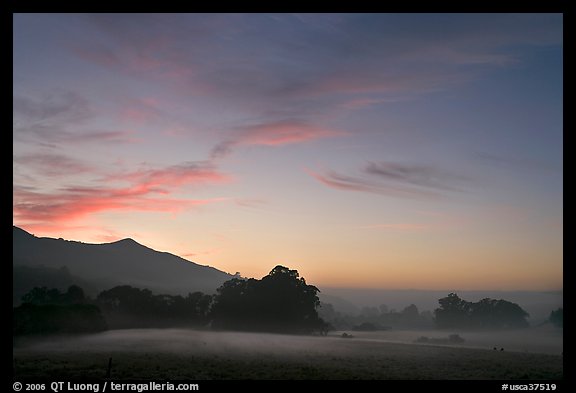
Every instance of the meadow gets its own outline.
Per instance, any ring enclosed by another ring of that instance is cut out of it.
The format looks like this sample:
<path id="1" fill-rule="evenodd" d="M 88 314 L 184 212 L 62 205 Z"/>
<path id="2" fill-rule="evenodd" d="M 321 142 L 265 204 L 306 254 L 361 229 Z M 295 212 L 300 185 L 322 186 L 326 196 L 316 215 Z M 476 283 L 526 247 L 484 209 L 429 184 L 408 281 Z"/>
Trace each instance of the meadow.
<path id="1" fill-rule="evenodd" d="M 345 339 L 335 332 L 326 337 L 296 336 L 259 333 L 210 332 L 183 329 L 139 329 L 135 330 L 118 330 L 85 336 L 19 339 L 13 343 L 14 374 L 19 378 L 42 377 L 58 377 L 78 379 L 105 377 L 109 358 L 112 358 L 111 378 L 116 379 L 265 380 L 282 379 L 341 379 L 377 379 L 541 379 L 559 380 L 563 378 L 562 336 L 551 331 L 511 332 L 461 334 L 467 341 L 461 344 L 437 345 L 412 343 L 414 339 L 427 334 L 431 337 L 442 337 L 447 332 L 429 331 L 351 332 L 355 338 Z M 528 340 L 530 334 L 541 336 L 548 334 L 548 339 Z M 498 350 L 493 350 L 493 345 L 498 345 Z M 520 342 L 527 343 L 522 349 Z"/>

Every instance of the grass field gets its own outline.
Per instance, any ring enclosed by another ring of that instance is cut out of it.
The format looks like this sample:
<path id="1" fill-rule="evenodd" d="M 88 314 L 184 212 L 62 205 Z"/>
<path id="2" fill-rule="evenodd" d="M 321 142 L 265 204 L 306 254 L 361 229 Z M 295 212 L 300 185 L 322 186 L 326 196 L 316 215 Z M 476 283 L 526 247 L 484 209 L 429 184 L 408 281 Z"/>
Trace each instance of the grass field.
<path id="1" fill-rule="evenodd" d="M 317 337 L 246 333 L 210 332 L 175 329 L 162 330 L 133 330 L 111 331 L 95 335 L 53 338 L 49 340 L 17 340 L 13 350 L 15 376 L 22 378 L 32 377 L 105 378 L 109 358 L 112 358 L 112 379 L 191 379 L 195 380 L 252 379 L 512 379 L 545 379 L 558 380 L 563 378 L 563 360 L 560 354 L 505 351 L 457 346 L 422 345 L 405 342 L 390 342 L 371 334 L 359 335 L 351 339 L 344 339 L 337 336 Z M 413 331 L 408 337 L 421 334 Z"/>

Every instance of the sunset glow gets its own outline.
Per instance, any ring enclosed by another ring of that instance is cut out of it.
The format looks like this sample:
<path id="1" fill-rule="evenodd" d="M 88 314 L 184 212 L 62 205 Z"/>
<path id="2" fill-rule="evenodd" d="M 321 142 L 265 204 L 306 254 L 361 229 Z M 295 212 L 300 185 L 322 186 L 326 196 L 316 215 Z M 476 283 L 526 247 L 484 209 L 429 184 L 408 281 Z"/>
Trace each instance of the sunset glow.
<path id="1" fill-rule="evenodd" d="M 486 289 L 559 290 L 563 284 L 563 120 L 562 14 L 14 14 L 13 135 L 13 224 L 37 235 L 101 244 L 129 237 L 146 246 L 225 271 L 260 278 L 278 264 L 290 266 L 316 286 L 400 289 Z"/>

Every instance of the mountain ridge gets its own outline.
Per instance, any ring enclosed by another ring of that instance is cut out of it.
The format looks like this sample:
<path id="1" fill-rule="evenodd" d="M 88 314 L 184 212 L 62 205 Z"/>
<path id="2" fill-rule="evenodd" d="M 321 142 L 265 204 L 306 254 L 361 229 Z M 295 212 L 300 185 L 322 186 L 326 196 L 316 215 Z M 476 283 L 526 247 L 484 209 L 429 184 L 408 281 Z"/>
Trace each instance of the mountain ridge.
<path id="1" fill-rule="evenodd" d="M 45 237 L 38 237 L 18 227 L 13 226 L 13 266 L 19 266 L 59 268 L 66 266 L 74 275 L 96 283 L 100 289 L 107 289 L 112 285 L 124 284 L 147 288 L 166 293 L 185 294 L 189 292 L 201 291 L 207 293 L 213 293 L 221 284 L 234 276 L 210 266 L 204 266 L 167 252 L 158 251 L 141 244 L 130 237 L 113 242 L 97 244 Z"/>

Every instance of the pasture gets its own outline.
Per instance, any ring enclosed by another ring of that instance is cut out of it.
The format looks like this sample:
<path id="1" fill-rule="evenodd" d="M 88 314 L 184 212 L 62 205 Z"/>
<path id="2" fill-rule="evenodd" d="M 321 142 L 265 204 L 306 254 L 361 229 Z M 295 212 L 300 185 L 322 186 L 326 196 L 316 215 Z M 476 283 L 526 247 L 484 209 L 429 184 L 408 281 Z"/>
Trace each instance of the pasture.
<path id="1" fill-rule="evenodd" d="M 80 379 L 105 377 L 109 358 L 113 358 L 111 377 L 115 379 L 189 379 L 193 380 L 300 379 L 377 379 L 544 379 L 557 380 L 563 378 L 562 333 L 534 328 L 523 332 L 473 333 L 461 333 L 466 340 L 463 344 L 443 345 L 417 344 L 412 340 L 424 335 L 435 337 L 447 336 L 447 331 L 428 331 L 351 332 L 355 338 L 342 339 L 337 331 L 326 337 L 297 336 L 255 333 L 213 332 L 182 329 L 153 329 L 119 330 L 83 336 L 21 339 L 14 342 L 13 352 L 15 376 L 23 378 L 34 377 L 57 377 Z M 538 336 L 540 340 L 530 339 L 530 334 Z M 492 346 L 499 346 L 495 352 Z"/>

